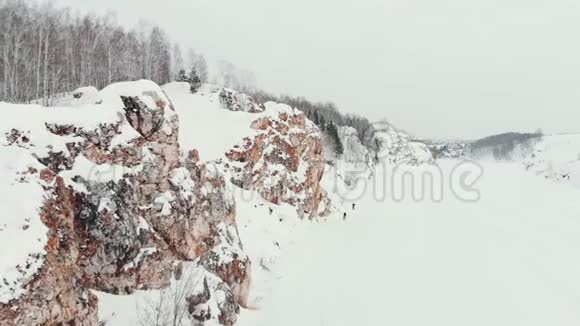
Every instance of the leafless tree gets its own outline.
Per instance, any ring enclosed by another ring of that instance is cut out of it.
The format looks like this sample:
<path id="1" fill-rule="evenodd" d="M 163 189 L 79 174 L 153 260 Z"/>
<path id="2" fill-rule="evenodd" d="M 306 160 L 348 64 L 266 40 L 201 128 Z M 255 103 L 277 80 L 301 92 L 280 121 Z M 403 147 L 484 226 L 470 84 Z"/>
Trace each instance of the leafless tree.
<path id="1" fill-rule="evenodd" d="M 17 102 L 28 102 L 36 99 L 48 106 L 55 94 L 70 91 L 82 86 L 92 86 L 102 88 L 113 82 L 146 78 L 161 84 L 171 81 L 171 42 L 161 29 L 145 22 L 128 31 L 116 23 L 113 13 L 102 16 L 92 14 L 82 15 L 71 15 L 69 8 L 57 8 L 49 2 L 39 3 L 22 0 L 0 0 L 0 101 Z"/>
<path id="2" fill-rule="evenodd" d="M 192 49 L 189 49 L 187 54 L 188 58 L 187 65 L 187 70 L 195 69 L 196 72 L 202 83 L 203 82 L 207 82 L 209 77 L 208 66 L 205 57 L 201 54 Z"/>
<path id="3" fill-rule="evenodd" d="M 156 297 L 150 298 L 144 298 L 137 303 L 137 310 L 139 313 L 139 321 L 141 326 L 184 326 L 188 320 L 188 305 L 187 298 L 200 289 L 203 284 L 204 274 L 202 269 L 198 268 L 186 268 L 186 271 L 177 273 L 174 281 L 170 287 L 159 291 Z"/>

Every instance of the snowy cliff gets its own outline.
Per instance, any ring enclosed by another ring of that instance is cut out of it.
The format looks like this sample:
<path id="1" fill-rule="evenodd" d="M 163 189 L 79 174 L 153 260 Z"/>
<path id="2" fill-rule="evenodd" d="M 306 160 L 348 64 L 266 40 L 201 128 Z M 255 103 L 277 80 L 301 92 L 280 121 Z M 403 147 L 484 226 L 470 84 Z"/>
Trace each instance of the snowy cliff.
<path id="1" fill-rule="evenodd" d="M 339 136 L 341 142 L 343 146 L 344 151 L 341 158 L 346 161 L 349 162 L 357 163 L 366 165 L 370 164 L 371 159 L 369 151 L 362 143 L 358 136 L 356 129 L 346 126 L 342 126 L 338 128 Z"/>
<path id="2" fill-rule="evenodd" d="M 326 193 L 321 187 L 320 180 L 324 171 L 323 150 L 319 130 L 302 112 L 283 104 L 269 102 L 259 106 L 246 95 L 229 90 L 206 84 L 195 94 L 190 93 L 186 83 L 170 83 L 163 88 L 174 102 L 182 119 L 184 144 L 188 147 L 200 149 L 200 155 L 214 164 L 236 185 L 247 190 L 255 190 L 265 199 L 274 204 L 288 203 L 295 207 L 299 215 L 312 218 L 327 214 L 328 204 Z M 223 101 L 223 93 L 233 94 L 237 102 Z"/>
<path id="3" fill-rule="evenodd" d="M 288 203 L 302 215 L 313 217 L 323 214 L 330 205 L 320 184 L 324 167 L 317 129 L 300 112 L 279 104 L 255 105 L 250 98 L 229 90 L 210 91 L 193 95 L 183 91 L 183 85 L 169 84 L 163 90 L 152 82 L 140 81 L 112 85 L 96 94 L 90 90 L 90 99 L 80 105 L 46 108 L 34 105 L 15 105 L 0 103 L 1 113 L 12 118 L 1 121 L 0 174 L 6 182 L 2 184 L 2 204 L 9 217 L 0 223 L 1 257 L 9 257 L 0 263 L 0 325 L 71 324 L 98 325 L 99 299 L 105 303 L 153 290 L 171 289 L 174 315 L 195 325 L 234 325 L 241 307 L 248 306 L 252 266 L 243 248 L 236 221 L 235 184 L 254 190 L 272 204 Z M 158 297 L 150 305 L 163 304 Z M 142 316 L 152 312 L 145 307 Z"/>
<path id="4" fill-rule="evenodd" d="M 415 142 L 411 140 L 409 135 L 397 129 L 387 122 L 379 122 L 374 125 L 375 132 L 372 137 L 372 142 L 374 146 L 374 150 L 375 160 L 378 160 L 393 164 L 404 163 L 413 164 L 428 163 L 434 161 L 431 152 L 425 144 L 419 142 Z"/>

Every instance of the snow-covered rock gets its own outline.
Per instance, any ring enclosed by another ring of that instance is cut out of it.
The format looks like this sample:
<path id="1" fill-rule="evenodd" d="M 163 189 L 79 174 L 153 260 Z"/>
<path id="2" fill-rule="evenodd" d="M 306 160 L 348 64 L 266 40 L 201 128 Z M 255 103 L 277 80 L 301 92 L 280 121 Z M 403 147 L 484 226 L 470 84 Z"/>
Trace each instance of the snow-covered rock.
<path id="1" fill-rule="evenodd" d="M 72 106 L 89 105 L 97 103 L 99 100 L 99 93 L 98 89 L 93 86 L 89 86 L 83 87 L 77 89 L 71 93 L 70 97 L 67 97 L 65 101 L 61 101 L 53 104 L 56 106 Z"/>
<path id="2" fill-rule="evenodd" d="M 342 159 L 348 162 L 366 165 L 370 164 L 370 155 L 368 150 L 361 142 L 358 136 L 357 130 L 351 127 L 345 126 L 339 126 L 338 131 L 340 140 L 343 146 L 343 150 Z"/>
<path id="3" fill-rule="evenodd" d="M 362 176 L 367 177 L 372 172 L 374 163 L 368 150 L 361 142 L 358 136 L 356 129 L 346 126 L 339 126 L 338 131 L 340 140 L 343 146 L 343 154 L 334 160 L 334 169 L 331 169 L 333 175 L 341 180 L 335 180 L 336 182 L 343 181 L 348 184 L 352 184 L 354 180 Z"/>
<path id="4" fill-rule="evenodd" d="M 411 141 L 408 144 L 414 158 L 410 160 L 417 163 L 432 162 L 433 160 L 433 156 L 427 145 L 423 143 Z"/>
<path id="5" fill-rule="evenodd" d="M 326 214 L 325 210 L 319 211 L 320 202 L 327 201 L 326 192 L 322 189 L 320 181 L 324 172 L 324 162 L 322 145 L 319 130 L 303 113 L 284 104 L 269 102 L 265 104 L 266 111 L 262 114 L 252 123 L 251 127 L 258 132 L 252 137 L 248 137 L 239 145 L 234 146 L 226 155 L 230 162 L 225 165 L 231 172 L 232 182 L 244 189 L 255 189 L 262 197 L 275 204 L 288 203 L 296 207 L 300 216 L 313 217 Z"/>
<path id="6" fill-rule="evenodd" d="M 393 126 L 386 122 L 379 122 L 374 125 L 375 130 L 371 140 L 374 145 L 375 155 L 374 159 L 377 161 L 384 161 L 391 164 L 405 163 L 414 164 L 428 163 L 434 161 L 431 152 L 425 144 L 411 141 L 410 136 L 403 132 L 398 130 Z"/>
<path id="7" fill-rule="evenodd" d="M 223 105 L 218 95 L 222 92 L 217 86 L 204 84 L 196 94 L 190 93 L 186 84 L 180 83 L 171 83 L 163 87 L 173 101 L 181 117 L 183 145 L 189 148 L 199 148 L 202 160 L 210 161 L 226 174 L 234 184 L 248 190 L 255 190 L 265 199 L 275 204 L 288 203 L 295 206 L 300 216 L 314 217 L 325 214 L 329 203 L 325 192 L 320 185 L 320 180 L 324 171 L 324 161 L 319 130 L 303 113 L 284 104 L 270 102 L 260 107 L 263 112 L 249 109 L 240 110 Z M 239 94 L 240 99 L 247 97 Z"/>
<path id="8" fill-rule="evenodd" d="M 248 95 L 229 88 L 225 88 L 214 84 L 202 84 L 201 88 L 195 93 L 207 97 L 213 100 L 218 100 L 223 109 L 231 111 L 239 111 L 253 113 L 263 112 L 265 108 L 257 103 L 252 97 Z M 172 83 L 178 85 L 184 83 Z"/>
<path id="9" fill-rule="evenodd" d="M 235 205 L 225 180 L 218 170 L 199 161 L 198 152 L 192 149 L 183 152 L 179 143 L 179 121 L 172 103 L 158 86 L 147 81 L 113 84 L 99 93 L 98 105 L 64 108 L 0 104 L 1 113 L 12 118 L 0 123 L 0 129 L 4 136 L 0 145 L 2 156 L 1 176 L 10 181 L 2 184 L 2 192 L 18 196 L 18 200 L 4 205 L 14 214 L 0 223 L 0 242 L 18 238 L 18 249 L 3 257 L 14 257 L 0 265 L 4 279 L 0 288 L 0 325 L 72 324 L 97 325 L 97 298 L 90 290 L 114 294 L 129 294 L 142 290 L 167 288 L 179 276 L 180 261 L 188 261 L 197 269 L 207 271 L 203 286 L 191 287 L 183 294 L 187 301 L 186 318 L 198 324 L 209 322 L 231 325 L 235 322 L 239 304 L 245 304 L 250 286 L 250 261 L 242 250 L 235 222 Z M 11 248 L 11 243 L 2 243 L 2 248 Z"/>
<path id="10" fill-rule="evenodd" d="M 162 89 L 148 80 L 114 84 L 95 94 L 93 89 L 79 90 L 79 100 L 88 93 L 87 102 L 48 108 L 35 105 L 0 104 L 0 114 L 11 117 L 0 121 L 0 176 L 7 181 L 0 186 L 3 193 L 2 204 L 11 215 L 0 222 L 1 257 L 9 257 L 0 266 L 3 278 L 0 283 L 0 325 L 70 324 L 97 325 L 99 307 L 160 294 L 180 297 L 178 306 L 183 320 L 192 325 L 234 325 L 241 307 L 248 307 L 253 268 L 248 255 L 244 252 L 236 221 L 235 184 L 255 192 L 271 204 L 272 211 L 282 206 L 296 211 L 294 215 L 313 217 L 328 213 L 332 206 L 320 183 L 324 170 L 321 141 L 317 127 L 300 111 L 273 102 L 259 107 L 245 94 L 206 85 L 193 95 L 185 83 L 172 83 Z M 117 326 L 124 321 L 99 314 Z M 146 315 L 148 311 L 135 311 L 137 315 Z"/>
<path id="11" fill-rule="evenodd" d="M 461 158 L 465 156 L 465 150 L 466 144 L 463 142 L 434 142 L 427 145 L 433 155 L 434 159 L 457 159 Z"/>

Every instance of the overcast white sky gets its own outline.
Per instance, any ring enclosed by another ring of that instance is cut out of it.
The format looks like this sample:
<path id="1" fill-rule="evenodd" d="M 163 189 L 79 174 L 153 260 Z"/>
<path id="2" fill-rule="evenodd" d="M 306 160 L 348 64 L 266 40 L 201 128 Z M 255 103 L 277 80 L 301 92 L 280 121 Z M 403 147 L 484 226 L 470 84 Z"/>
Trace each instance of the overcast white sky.
<path id="1" fill-rule="evenodd" d="M 165 0 L 161 1 L 125 0 L 58 0 L 63 4 L 76 8 L 101 12 L 116 10 L 119 22 L 132 26 L 143 18 L 162 26 L 172 39 L 203 52 L 210 59 L 227 59 L 240 67 L 254 71 L 262 89 L 336 102 L 343 112 L 355 112 L 373 119 L 386 118 L 398 126 L 420 136 L 449 137 L 476 137 L 509 130 L 534 130 L 541 128 L 547 132 L 580 132 L 580 1 L 574 0 L 321 0 Z"/>

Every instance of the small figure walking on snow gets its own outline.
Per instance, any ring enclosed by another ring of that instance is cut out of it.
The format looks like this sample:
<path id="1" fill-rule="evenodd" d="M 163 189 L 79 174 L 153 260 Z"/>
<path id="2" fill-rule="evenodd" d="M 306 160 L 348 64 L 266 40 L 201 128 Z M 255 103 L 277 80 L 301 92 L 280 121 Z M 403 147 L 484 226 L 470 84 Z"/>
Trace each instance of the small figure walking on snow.
<path id="1" fill-rule="evenodd" d="M 269 215 L 272 215 L 273 211 L 273 210 L 270 206 L 269 208 Z"/>
<path id="2" fill-rule="evenodd" d="M 354 203 L 352 203 L 352 209 L 354 212 L 356 204 Z"/>
<path id="3" fill-rule="evenodd" d="M 345 211 L 343 215 L 343 220 L 346 220 L 347 214 Z"/>

